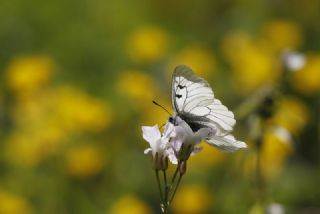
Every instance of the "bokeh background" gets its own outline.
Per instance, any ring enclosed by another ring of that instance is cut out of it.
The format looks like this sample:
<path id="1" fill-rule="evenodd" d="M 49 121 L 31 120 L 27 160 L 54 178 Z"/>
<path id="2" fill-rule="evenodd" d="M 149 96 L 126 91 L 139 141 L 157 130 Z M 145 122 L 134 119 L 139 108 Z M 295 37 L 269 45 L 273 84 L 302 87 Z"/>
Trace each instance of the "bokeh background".
<path id="1" fill-rule="evenodd" d="M 227 154 L 205 145 L 203 151 L 190 159 L 187 173 L 172 205 L 172 213 L 262 213 L 267 209 L 273 213 L 320 213 L 320 148 L 319 144 L 320 78 L 320 4 L 318 0 L 280 0 L 257 1 L 253 0 L 199 1 L 185 0 L 171 1 L 121 0 L 117 1 L 89 0 L 64 0 L 46 1 L 0 0 L 0 214 L 62 213 L 77 213 L 146 214 L 159 213 L 159 197 L 150 156 L 145 156 L 142 151 L 148 146 L 141 136 L 141 125 L 163 124 L 168 116 L 166 112 L 151 103 L 154 99 L 171 111 L 171 74 L 177 64 L 188 64 L 197 73 L 209 81 L 217 97 L 234 112 L 237 119 L 234 136 L 248 143 L 249 148 L 232 154 Z M 288 64 L 288 51 L 295 51 L 300 53 L 298 62 Z M 266 105 L 271 106 L 270 115 L 266 118 L 261 116 L 259 108 Z M 271 101 L 258 99 L 264 96 L 265 91 L 271 91 Z M 257 132 L 261 142 L 257 148 Z"/>

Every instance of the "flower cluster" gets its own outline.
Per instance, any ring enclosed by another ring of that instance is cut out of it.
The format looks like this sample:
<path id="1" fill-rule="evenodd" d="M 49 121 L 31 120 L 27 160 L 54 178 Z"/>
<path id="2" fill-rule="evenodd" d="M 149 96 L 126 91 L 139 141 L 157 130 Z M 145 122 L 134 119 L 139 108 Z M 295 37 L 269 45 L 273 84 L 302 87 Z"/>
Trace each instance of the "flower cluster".
<path id="1" fill-rule="evenodd" d="M 168 120 L 165 126 L 163 133 L 160 132 L 158 125 L 152 126 L 154 127 L 144 126 L 142 128 L 143 134 L 143 138 L 150 144 L 150 148 L 145 150 L 145 154 L 151 151 L 153 156 L 154 165 L 155 169 L 167 169 L 168 158 L 172 164 L 177 164 L 180 162 L 185 162 L 189 159 L 190 155 L 195 154 L 202 150 L 202 147 L 198 146 L 202 140 L 204 140 L 211 136 L 214 136 L 217 130 L 210 128 L 200 128 L 198 131 L 194 132 L 188 124 L 178 116 L 176 116 L 175 119 L 177 125 L 175 125 Z"/>
<path id="2" fill-rule="evenodd" d="M 186 121 L 182 119 L 177 115 L 169 118 L 165 125 L 162 134 L 157 124 L 154 126 L 142 126 L 143 137 L 151 146 L 144 151 L 145 155 L 151 151 L 153 159 L 153 164 L 160 192 L 161 201 L 162 201 L 161 205 L 163 213 L 167 213 L 169 205 L 173 199 L 182 177 L 186 173 L 187 167 L 187 162 L 190 156 L 199 152 L 203 149 L 199 145 L 202 140 L 206 140 L 210 138 L 220 138 L 225 140 L 224 136 L 220 136 L 220 131 L 217 127 L 216 129 L 207 127 L 201 128 L 194 132 Z M 231 151 L 234 151 L 240 148 L 244 148 L 247 146 L 244 142 L 236 141 L 232 136 L 232 140 L 227 140 L 226 143 L 230 144 Z M 169 161 L 177 166 L 170 183 L 167 180 L 166 170 L 167 170 Z M 163 171 L 163 182 L 160 182 L 159 171 Z M 223 149 L 224 147 L 217 144 L 216 147 Z"/>

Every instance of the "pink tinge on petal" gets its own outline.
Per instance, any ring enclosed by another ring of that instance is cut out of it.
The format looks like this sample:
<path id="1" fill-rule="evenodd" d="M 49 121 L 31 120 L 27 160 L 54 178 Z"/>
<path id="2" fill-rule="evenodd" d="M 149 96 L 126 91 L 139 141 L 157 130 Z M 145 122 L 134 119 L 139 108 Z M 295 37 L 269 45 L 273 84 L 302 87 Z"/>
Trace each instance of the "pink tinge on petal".
<path id="1" fill-rule="evenodd" d="M 167 151 L 169 160 L 172 164 L 177 164 L 178 162 L 178 160 L 177 160 L 175 152 L 173 148 L 169 148 Z"/>
<path id="2" fill-rule="evenodd" d="M 167 122 L 165 126 L 165 128 L 163 134 L 163 138 L 167 138 L 174 137 L 175 135 L 174 129 L 174 125 L 172 123 L 168 122 Z"/>
<path id="3" fill-rule="evenodd" d="M 179 141 L 184 141 L 188 134 L 183 127 L 179 126 L 175 126 L 174 129 L 175 134 L 175 138 L 181 140 Z"/>
<path id="4" fill-rule="evenodd" d="M 195 147 L 191 154 L 192 155 L 196 154 L 203 150 L 203 147 Z"/>

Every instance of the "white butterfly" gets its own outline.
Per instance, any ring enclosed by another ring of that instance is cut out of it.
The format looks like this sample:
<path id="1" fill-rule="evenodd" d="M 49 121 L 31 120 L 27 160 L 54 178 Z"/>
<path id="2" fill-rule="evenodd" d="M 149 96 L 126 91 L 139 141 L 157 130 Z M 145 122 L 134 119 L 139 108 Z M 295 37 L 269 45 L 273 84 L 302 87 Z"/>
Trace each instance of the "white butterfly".
<path id="1" fill-rule="evenodd" d="M 238 141 L 230 134 L 236 122 L 234 118 L 234 114 L 225 106 L 218 99 L 214 98 L 214 94 L 210 86 L 207 81 L 199 77 L 188 67 L 184 65 L 176 66 L 172 79 L 172 105 L 175 112 L 174 116 L 168 120 L 175 124 L 176 117 L 179 117 L 188 123 L 188 124 L 194 132 L 202 128 L 211 128 L 216 130 L 216 134 L 206 139 L 207 143 L 222 150 L 232 152 L 242 148 L 246 148 L 247 146 L 244 142 Z"/>

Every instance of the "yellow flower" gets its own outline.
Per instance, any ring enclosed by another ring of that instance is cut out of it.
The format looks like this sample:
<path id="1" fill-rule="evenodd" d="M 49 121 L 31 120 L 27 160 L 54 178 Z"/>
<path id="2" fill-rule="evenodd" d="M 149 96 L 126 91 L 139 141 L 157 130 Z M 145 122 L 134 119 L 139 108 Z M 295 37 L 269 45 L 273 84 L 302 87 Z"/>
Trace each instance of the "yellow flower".
<path id="1" fill-rule="evenodd" d="M 292 77 L 291 82 L 294 87 L 295 88 L 301 92 L 305 94 L 311 94 L 309 95 L 315 94 L 320 92 L 320 56 L 318 53 L 317 55 L 313 55 L 307 56 L 307 61 L 305 66 L 300 70 L 293 73 L 292 72 Z"/>
<path id="2" fill-rule="evenodd" d="M 172 209 L 178 214 L 197 214 L 208 213 L 208 208 L 209 210 L 210 203 L 212 203 L 212 199 L 209 192 L 207 188 L 203 186 L 194 185 L 190 185 L 188 186 L 181 186 L 181 189 L 179 188 L 173 201 L 172 205 Z"/>
<path id="3" fill-rule="evenodd" d="M 104 165 L 105 165 L 105 153 L 102 152 L 101 149 L 94 145 L 91 145 L 87 144 L 72 148 L 68 151 L 67 152 L 65 156 L 66 160 L 66 166 L 69 173 L 73 176 L 81 178 L 84 178 L 96 175 L 97 174 L 102 170 Z"/>
<path id="4" fill-rule="evenodd" d="M 252 178 L 253 174 L 255 173 L 257 161 L 257 155 L 254 149 L 251 149 L 246 154 L 246 156 L 244 156 L 243 167 L 243 171 L 244 175 L 249 176 L 247 177 Z M 253 142 L 249 141 L 248 144 L 251 145 L 249 148 L 253 148 Z M 237 160 L 241 160 L 242 157 L 237 156 Z"/>
<path id="5" fill-rule="evenodd" d="M 291 133 L 294 134 L 298 134 L 307 123 L 308 122 L 310 117 L 308 108 L 305 104 L 296 98 L 286 98 L 282 100 L 281 100 L 279 104 L 278 108 L 272 120 L 273 124 L 280 126 L 286 129 Z"/>
<path id="6" fill-rule="evenodd" d="M 280 75 L 280 66 L 276 57 L 269 52 L 270 51 L 264 49 L 257 43 L 247 35 L 244 33 L 237 33 L 237 32 L 227 36 L 223 43 L 223 50 L 226 56 L 229 61 L 232 68 L 232 82 L 236 92 L 243 94 L 246 94 L 252 92 L 260 87 L 268 85 L 273 84 L 277 81 Z"/>
<path id="7" fill-rule="evenodd" d="M 168 71 L 169 73 L 170 78 L 174 69 L 177 65 L 183 64 L 187 65 L 194 70 L 195 73 L 202 77 L 207 77 L 215 72 L 216 68 L 216 60 L 214 54 L 209 49 L 202 47 L 198 45 L 194 45 L 184 49 L 174 57 L 173 61 L 170 63 Z"/>
<path id="8" fill-rule="evenodd" d="M 107 213 L 112 214 L 151 214 L 152 212 L 150 208 L 141 200 L 135 196 L 133 195 L 127 194 L 129 195 L 125 195 L 116 201 L 111 208 L 111 210 L 107 210 L 106 214 Z"/>
<path id="9" fill-rule="evenodd" d="M 151 101 L 147 101 L 147 102 L 149 105 L 142 113 L 141 124 L 158 124 L 160 125 L 166 121 L 168 120 L 169 114 L 164 110 L 159 107 L 155 106 Z M 172 110 L 171 103 L 164 99 L 158 98 L 155 100 L 170 112 L 172 112 Z M 140 128 L 139 131 L 140 132 L 141 132 Z"/>
<path id="10" fill-rule="evenodd" d="M 3 214 L 27 214 L 32 213 L 32 211 L 31 206 L 27 200 L 17 195 L 7 192 L 0 190 L 0 213 Z"/>
<path id="11" fill-rule="evenodd" d="M 281 171 L 285 163 L 288 158 L 293 152 L 293 148 L 290 142 L 286 142 L 282 140 L 272 132 L 270 131 L 265 134 L 263 141 L 261 157 L 261 165 L 262 171 L 265 177 L 267 178 L 271 178 L 279 174 Z"/>
<path id="12" fill-rule="evenodd" d="M 265 41 L 268 44 L 269 48 L 273 48 L 276 51 L 282 51 L 286 49 L 294 49 L 292 50 L 299 48 L 302 42 L 302 36 L 300 30 L 296 24 L 292 22 L 280 20 L 276 20 L 268 23 L 265 25 L 262 31 L 263 34 L 262 37 Z"/>
<path id="13" fill-rule="evenodd" d="M 42 87 L 48 83 L 50 79 L 53 72 L 53 68 L 54 64 L 52 60 L 48 57 L 44 56 L 26 56 L 24 57 L 18 57 L 12 60 L 8 67 L 6 72 L 7 76 L 7 82 L 8 88 L 15 92 L 18 95 L 23 97 L 28 96 Z"/>
<path id="14" fill-rule="evenodd" d="M 265 131 L 263 138 L 261 151 L 260 155 L 260 159 L 261 173 L 265 179 L 271 179 L 278 175 L 282 171 L 289 156 L 293 154 L 294 150 L 292 145 L 290 141 L 285 141 L 284 139 L 279 137 L 272 129 Z M 244 174 L 249 177 L 252 177 L 256 171 L 257 163 L 258 159 L 257 154 L 254 150 L 247 154 L 246 159 L 244 163 Z"/>
<path id="15" fill-rule="evenodd" d="M 140 62 L 147 63 L 152 62 L 162 57 L 165 53 L 167 49 L 168 43 L 168 36 L 166 32 L 162 29 L 156 26 L 148 26 L 146 27 L 142 27 L 138 29 L 129 36 L 127 43 L 127 52 L 130 58 L 136 62 Z"/>
<path id="16" fill-rule="evenodd" d="M 31 99 L 22 100 L 16 103 L 11 110 L 11 115 L 13 119 L 14 126 L 6 142 L 5 151 L 7 160 L 13 164 L 21 166 L 32 167 L 40 163 L 44 159 L 50 155 L 55 153 L 60 147 L 66 134 L 67 134 L 65 128 L 61 127 L 61 121 L 58 120 L 57 115 L 55 111 L 56 103 L 50 93 L 44 91 Z"/>
<path id="17" fill-rule="evenodd" d="M 147 103 L 147 105 L 151 103 L 155 98 L 157 91 L 157 87 L 155 82 L 151 76 L 141 71 L 135 70 L 128 70 L 121 72 L 118 82 L 116 86 L 118 91 L 122 94 L 128 97 L 129 99 L 132 103 L 132 105 L 138 108 L 144 107 Z"/>
<path id="18" fill-rule="evenodd" d="M 26 167 L 34 167 L 47 157 L 52 154 L 56 152 L 60 145 L 61 141 L 56 139 L 57 138 L 56 133 L 53 133 L 54 130 L 40 129 L 35 129 L 30 129 L 22 130 L 18 130 L 11 135 L 6 143 L 5 152 L 6 157 L 7 161 L 14 165 Z"/>
<path id="19" fill-rule="evenodd" d="M 227 154 L 214 148 L 206 143 L 202 143 L 201 145 L 203 148 L 203 150 L 197 155 L 195 155 L 191 157 L 191 161 L 188 162 L 188 168 L 193 169 L 191 168 L 206 167 L 211 167 L 219 164 L 225 160 Z"/>
<path id="20" fill-rule="evenodd" d="M 80 130 L 92 132 L 98 132 L 104 129 L 109 126 L 112 120 L 112 112 L 111 108 L 107 103 L 93 97 L 81 91 L 71 87 L 65 86 L 59 87 L 56 91 L 56 106 L 55 106 L 58 116 L 61 120 L 62 124 L 67 128 L 74 130 Z"/>

